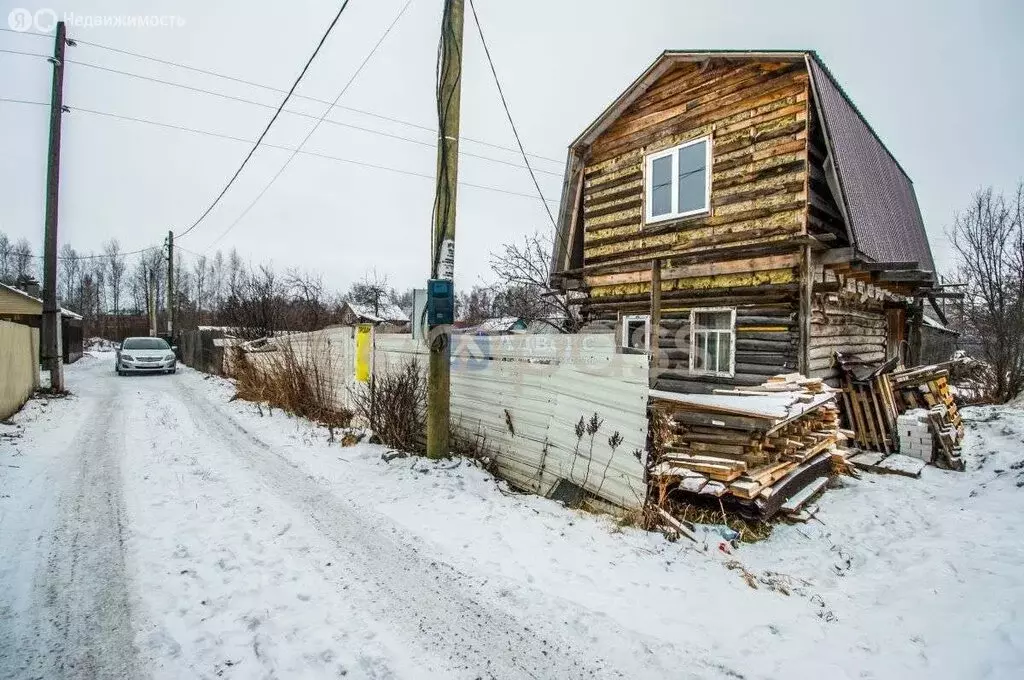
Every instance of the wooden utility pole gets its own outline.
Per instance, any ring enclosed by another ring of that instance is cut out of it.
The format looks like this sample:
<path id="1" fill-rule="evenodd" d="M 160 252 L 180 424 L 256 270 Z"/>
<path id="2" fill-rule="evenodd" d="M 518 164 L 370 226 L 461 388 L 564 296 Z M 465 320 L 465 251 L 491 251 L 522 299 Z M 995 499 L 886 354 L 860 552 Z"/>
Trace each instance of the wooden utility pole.
<path id="1" fill-rule="evenodd" d="M 52 390 L 56 392 L 64 392 L 63 365 L 61 350 L 61 313 L 57 298 L 58 205 L 61 134 L 64 61 L 66 38 L 65 22 L 57 22 L 52 62 L 53 66 L 51 98 L 49 145 L 47 167 L 47 186 L 44 233 L 43 298 L 42 336 L 41 341 L 43 365 L 49 370 Z"/>
<path id="2" fill-rule="evenodd" d="M 157 334 L 156 291 L 156 273 L 154 269 L 150 267 L 148 271 L 147 304 L 147 309 L 149 317 L 149 335 L 154 338 Z"/>
<path id="3" fill-rule="evenodd" d="M 167 331 L 170 341 L 173 343 L 175 308 L 174 285 L 175 287 L 174 274 L 174 232 L 169 230 L 167 240 L 168 253 L 167 258 L 168 265 L 167 278 Z"/>
<path id="4" fill-rule="evenodd" d="M 453 280 L 456 217 L 458 158 L 458 143 L 460 131 L 461 89 L 464 0 L 446 0 L 441 25 L 441 48 L 438 91 L 438 142 L 437 179 L 434 208 L 434 221 L 432 233 L 431 278 Z M 451 343 L 449 327 L 441 326 L 432 329 L 429 338 L 429 361 L 427 403 L 427 454 L 431 459 L 449 456 Z"/>

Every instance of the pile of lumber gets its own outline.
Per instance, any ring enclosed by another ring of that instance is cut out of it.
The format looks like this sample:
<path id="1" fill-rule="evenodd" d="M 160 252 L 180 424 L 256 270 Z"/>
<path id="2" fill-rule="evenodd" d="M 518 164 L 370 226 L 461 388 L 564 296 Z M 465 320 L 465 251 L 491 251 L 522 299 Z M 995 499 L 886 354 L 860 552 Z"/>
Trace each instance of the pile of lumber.
<path id="1" fill-rule="evenodd" d="M 960 443 L 964 435 L 963 424 L 949 386 L 949 373 L 944 364 L 895 370 L 895 358 L 865 375 L 858 377 L 852 369 L 844 365 L 843 356 L 838 356 L 843 371 L 842 403 L 846 421 L 853 433 L 854 444 L 859 448 L 888 454 L 898 451 L 898 443 L 896 438 L 897 418 L 908 410 L 920 408 L 928 409 L 930 427 L 938 454 L 936 460 L 950 469 L 963 469 L 963 462 L 960 456 Z"/>
<path id="2" fill-rule="evenodd" d="M 950 469 L 963 470 L 965 466 L 962 458 L 960 445 L 964 436 L 964 426 L 949 385 L 949 371 L 940 364 L 895 372 L 890 377 L 893 394 L 901 413 L 910 410 L 920 408 L 927 410 L 929 427 L 935 447 L 936 461 Z"/>
<path id="3" fill-rule="evenodd" d="M 659 425 L 653 429 L 655 460 L 651 473 L 655 499 L 661 507 L 671 493 L 728 500 L 754 510 L 759 516 L 770 517 L 812 481 L 820 491 L 817 478 L 828 475 L 831 457 L 847 436 L 840 429 L 840 415 L 833 390 L 819 380 L 809 380 L 798 374 L 772 377 L 762 385 L 734 390 L 718 390 L 712 395 L 679 395 L 652 390 L 652 403 Z M 785 506 L 796 512 L 802 502 Z"/>
<path id="4" fill-rule="evenodd" d="M 896 419 L 901 412 L 894 398 L 888 371 L 894 366 L 896 362 L 888 362 L 875 370 L 859 378 L 844 363 L 840 356 L 840 364 L 843 369 L 842 401 L 847 422 L 854 433 L 854 442 L 859 448 L 887 453 L 895 452 L 897 448 L 894 437 L 896 426 Z"/>

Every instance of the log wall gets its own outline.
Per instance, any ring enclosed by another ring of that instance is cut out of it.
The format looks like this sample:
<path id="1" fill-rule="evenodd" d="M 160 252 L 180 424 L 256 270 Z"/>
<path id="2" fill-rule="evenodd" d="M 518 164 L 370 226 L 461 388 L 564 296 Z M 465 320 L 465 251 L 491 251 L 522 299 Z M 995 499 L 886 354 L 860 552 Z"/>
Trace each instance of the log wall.
<path id="1" fill-rule="evenodd" d="M 880 363 L 887 358 L 888 327 L 886 301 L 892 298 L 890 294 L 872 284 L 859 281 L 826 269 L 815 272 L 815 286 L 828 292 L 814 292 L 813 299 L 809 348 L 810 366 L 810 377 L 821 377 L 835 384 L 841 376 L 833 356 L 837 352 L 852 356 L 866 363 Z"/>
<path id="2" fill-rule="evenodd" d="M 708 392 L 717 387 L 760 384 L 770 375 L 796 370 L 799 340 L 800 237 L 807 233 L 809 84 L 804 62 L 760 62 L 749 59 L 685 64 L 663 76 L 591 145 L 584 172 L 583 203 L 583 276 L 589 295 L 584 309 L 591 319 L 613 321 L 623 315 L 650 312 L 652 259 L 661 260 L 661 316 L 658 364 L 652 368 L 652 382 L 656 388 L 690 392 Z M 644 225 L 644 160 L 648 154 L 708 135 L 712 137 L 711 206 L 710 213 Z M 737 311 L 735 377 L 726 377 L 689 373 L 689 312 L 696 307 L 735 307 Z"/>

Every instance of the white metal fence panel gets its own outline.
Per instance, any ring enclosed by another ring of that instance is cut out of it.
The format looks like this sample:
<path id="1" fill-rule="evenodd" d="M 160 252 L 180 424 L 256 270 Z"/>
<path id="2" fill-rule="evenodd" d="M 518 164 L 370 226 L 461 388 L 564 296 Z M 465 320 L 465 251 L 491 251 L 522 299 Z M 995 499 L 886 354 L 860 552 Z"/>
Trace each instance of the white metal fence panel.
<path id="1" fill-rule="evenodd" d="M 451 406 L 453 423 L 463 436 L 479 438 L 494 455 L 499 474 L 516 486 L 547 496 L 561 479 L 571 482 L 604 500 L 622 508 L 639 508 L 645 495 L 642 460 L 647 437 L 648 357 L 618 354 L 612 334 L 571 335 L 454 336 L 452 351 Z M 335 388 L 343 406 L 351 406 L 351 390 L 365 389 L 354 380 L 355 350 L 353 328 L 336 328 L 316 333 L 296 334 L 274 341 L 291 343 L 299 357 L 315 357 L 326 345 L 329 349 Z M 407 361 L 416 360 L 425 373 L 428 360 L 426 343 L 408 335 L 376 334 L 373 347 L 373 371 L 377 375 L 400 368 Z M 577 424 L 583 419 L 585 431 L 577 437 Z M 260 362 L 260 352 L 252 352 L 249 359 Z"/>

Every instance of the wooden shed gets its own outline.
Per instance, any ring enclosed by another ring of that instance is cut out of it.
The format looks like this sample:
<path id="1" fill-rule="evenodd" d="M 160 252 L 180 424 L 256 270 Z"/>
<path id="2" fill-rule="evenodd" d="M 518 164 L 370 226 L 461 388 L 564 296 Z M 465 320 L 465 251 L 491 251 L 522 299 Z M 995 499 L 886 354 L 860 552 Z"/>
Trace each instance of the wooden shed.
<path id="1" fill-rule="evenodd" d="M 652 386 L 665 390 L 700 393 L 722 387 L 758 385 L 768 376 L 795 371 L 834 382 L 840 377 L 834 358 L 836 350 L 869 364 L 899 352 L 910 358 L 917 334 L 907 319 L 920 319 L 924 299 L 938 294 L 932 257 L 911 180 L 813 51 L 666 51 L 570 145 L 552 268 L 554 286 L 583 292 L 583 308 L 587 321 L 613 323 L 624 350 L 651 353 Z"/>
<path id="2" fill-rule="evenodd" d="M 20 289 L 0 283 L 0 320 L 7 320 L 27 325 L 37 329 L 41 329 L 43 305 L 42 300 Z M 83 320 L 81 316 L 69 310 L 62 308 L 62 343 L 64 363 L 72 363 L 81 358 L 84 350 L 83 329 Z"/>

